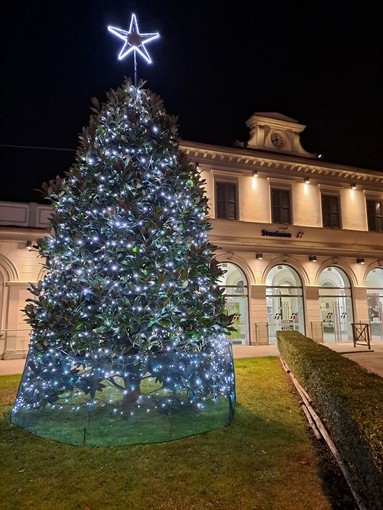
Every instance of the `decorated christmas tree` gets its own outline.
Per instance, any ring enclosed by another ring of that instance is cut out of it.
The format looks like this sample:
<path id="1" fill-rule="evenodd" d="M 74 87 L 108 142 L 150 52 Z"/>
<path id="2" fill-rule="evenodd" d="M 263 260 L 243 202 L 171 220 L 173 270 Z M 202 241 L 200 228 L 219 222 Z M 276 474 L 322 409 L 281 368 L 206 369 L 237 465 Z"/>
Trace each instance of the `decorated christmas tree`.
<path id="1" fill-rule="evenodd" d="M 102 105 L 94 98 L 90 123 L 83 131 L 75 162 L 64 178 L 57 178 L 44 185 L 44 191 L 52 203 L 51 234 L 38 242 L 37 247 L 45 262 L 46 277 L 36 286 L 30 285 L 33 296 L 24 309 L 32 329 L 31 346 L 12 417 L 14 423 L 39 435 L 77 444 L 111 444 L 158 441 L 176 438 L 228 424 L 233 414 L 234 398 L 234 381 L 231 347 L 224 339 L 233 318 L 226 314 L 223 294 L 216 280 L 222 273 L 214 257 L 214 248 L 208 240 L 207 200 L 198 170 L 179 149 L 177 119 L 167 114 L 160 98 L 140 84 L 136 87 L 127 79 L 121 87 L 108 93 L 106 102 Z"/>

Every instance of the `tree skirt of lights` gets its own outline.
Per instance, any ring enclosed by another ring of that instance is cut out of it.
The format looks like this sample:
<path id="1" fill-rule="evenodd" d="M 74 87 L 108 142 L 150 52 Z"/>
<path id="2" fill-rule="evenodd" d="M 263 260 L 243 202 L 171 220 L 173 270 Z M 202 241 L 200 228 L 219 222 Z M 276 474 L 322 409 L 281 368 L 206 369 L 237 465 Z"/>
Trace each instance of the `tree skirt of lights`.
<path id="1" fill-rule="evenodd" d="M 234 413 L 235 399 L 234 371 L 231 344 L 223 340 L 216 340 L 199 352 L 164 352 L 155 354 L 127 356 L 115 355 L 109 351 L 100 349 L 84 357 L 75 357 L 53 350 L 38 354 L 32 347 L 29 352 L 11 418 L 12 423 L 40 437 L 74 445 L 98 446 L 154 443 L 175 440 L 230 425 Z"/>

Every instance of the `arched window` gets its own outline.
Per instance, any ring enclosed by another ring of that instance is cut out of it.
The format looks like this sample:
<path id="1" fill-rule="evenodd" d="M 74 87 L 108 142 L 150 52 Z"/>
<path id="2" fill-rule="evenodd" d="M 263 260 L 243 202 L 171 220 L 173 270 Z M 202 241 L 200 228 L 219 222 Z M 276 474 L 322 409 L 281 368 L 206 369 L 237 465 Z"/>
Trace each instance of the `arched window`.
<path id="1" fill-rule="evenodd" d="M 226 300 L 226 308 L 229 315 L 235 313 L 239 315 L 238 319 L 233 325 L 235 329 L 227 338 L 234 344 L 249 344 L 249 329 L 248 298 L 248 284 L 246 276 L 242 270 L 236 265 L 230 262 L 221 262 L 220 266 L 225 273 L 218 281 L 219 285 L 224 288 L 224 292 Z"/>
<path id="2" fill-rule="evenodd" d="M 266 295 L 269 333 L 269 343 L 276 343 L 276 332 L 279 330 L 295 330 L 305 334 L 303 298 L 302 297 L 302 283 L 299 274 L 291 267 L 287 265 L 276 265 L 268 272 L 266 280 Z"/>
<path id="3" fill-rule="evenodd" d="M 337 267 L 327 267 L 320 273 L 318 281 L 319 285 L 319 302 L 321 314 L 324 341 L 347 341 L 353 339 L 352 330 L 353 314 L 352 307 L 351 286 L 349 278 L 343 270 Z"/>
<path id="4" fill-rule="evenodd" d="M 371 270 L 368 274 L 366 280 L 366 285 L 367 301 L 370 325 L 371 325 L 371 333 L 372 339 L 382 339 L 383 337 L 382 325 L 383 315 L 383 269 L 378 267 Z"/>

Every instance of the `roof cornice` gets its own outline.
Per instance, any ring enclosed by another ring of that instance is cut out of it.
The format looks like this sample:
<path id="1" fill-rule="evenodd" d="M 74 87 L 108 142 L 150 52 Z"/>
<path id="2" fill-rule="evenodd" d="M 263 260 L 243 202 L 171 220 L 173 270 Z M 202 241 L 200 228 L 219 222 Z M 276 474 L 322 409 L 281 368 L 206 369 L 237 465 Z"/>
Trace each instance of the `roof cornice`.
<path id="1" fill-rule="evenodd" d="M 230 169 L 247 170 L 251 172 L 255 170 L 261 171 L 261 170 L 277 172 L 288 172 L 293 175 L 300 175 L 304 177 L 315 177 L 319 179 L 333 180 L 345 179 L 355 181 L 356 184 L 379 184 L 383 186 L 383 173 L 381 172 L 325 162 L 320 160 L 315 160 L 288 155 L 251 149 L 225 147 L 193 142 L 182 140 L 180 146 L 193 161 L 208 165 L 220 164 L 230 166 Z"/>

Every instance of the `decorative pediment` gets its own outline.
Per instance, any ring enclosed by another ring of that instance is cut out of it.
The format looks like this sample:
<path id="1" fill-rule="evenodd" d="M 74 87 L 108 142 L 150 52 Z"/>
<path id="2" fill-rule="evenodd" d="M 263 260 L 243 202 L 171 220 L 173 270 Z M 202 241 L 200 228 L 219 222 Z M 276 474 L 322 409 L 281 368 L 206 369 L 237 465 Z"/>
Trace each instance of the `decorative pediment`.
<path id="1" fill-rule="evenodd" d="M 316 155 L 308 152 L 303 149 L 300 140 L 300 133 L 304 130 L 306 126 L 298 123 L 296 120 L 276 112 L 256 112 L 247 120 L 246 124 L 250 129 L 250 140 L 245 144 L 247 148 L 252 149 L 264 150 L 315 159 Z"/>

